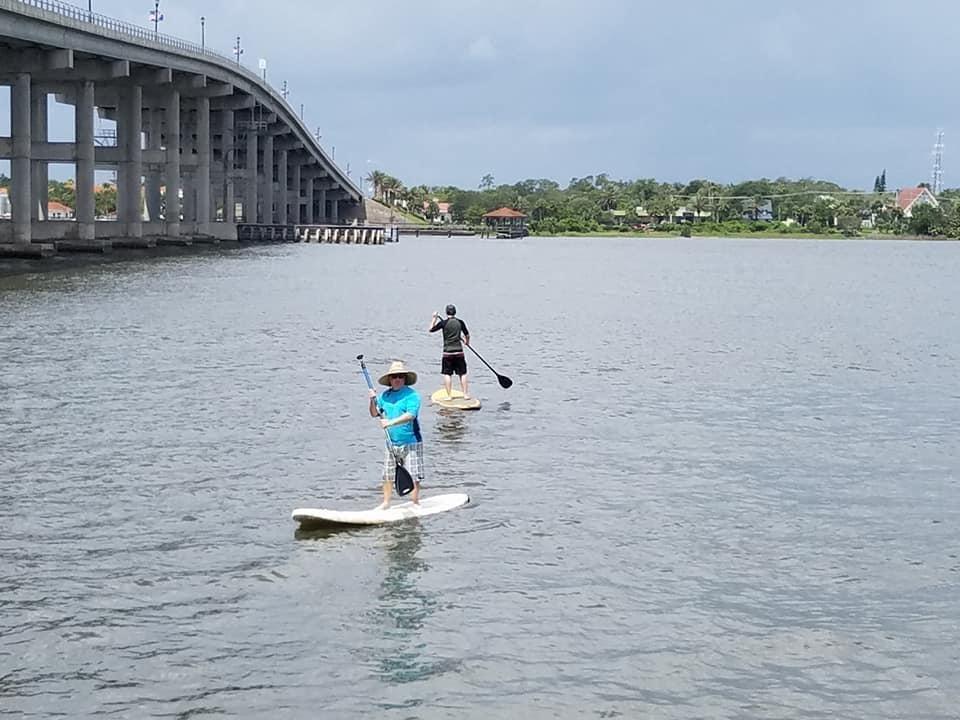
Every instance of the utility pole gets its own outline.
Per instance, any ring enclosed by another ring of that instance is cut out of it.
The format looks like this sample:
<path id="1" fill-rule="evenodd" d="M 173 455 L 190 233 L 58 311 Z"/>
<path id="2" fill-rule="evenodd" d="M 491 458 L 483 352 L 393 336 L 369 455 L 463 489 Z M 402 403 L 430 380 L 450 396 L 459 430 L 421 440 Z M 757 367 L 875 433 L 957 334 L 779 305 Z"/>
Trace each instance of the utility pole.
<path id="1" fill-rule="evenodd" d="M 285 101 L 287 98 L 289 93 L 286 80 L 284 80 L 282 84 L 281 94 Z"/>
<path id="2" fill-rule="evenodd" d="M 244 51 L 241 48 L 240 38 L 239 34 L 236 38 L 236 43 L 233 49 L 236 56 L 236 60 L 238 65 L 240 65 L 240 57 Z"/>

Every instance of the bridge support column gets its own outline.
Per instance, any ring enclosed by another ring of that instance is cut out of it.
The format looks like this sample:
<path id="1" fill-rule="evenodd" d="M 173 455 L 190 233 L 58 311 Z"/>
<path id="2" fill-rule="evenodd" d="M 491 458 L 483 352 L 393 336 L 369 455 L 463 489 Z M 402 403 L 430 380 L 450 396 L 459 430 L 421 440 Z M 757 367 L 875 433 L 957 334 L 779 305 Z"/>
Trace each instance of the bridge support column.
<path id="1" fill-rule="evenodd" d="M 20 73 L 16 75 L 11 92 L 12 122 L 11 122 L 13 153 L 11 168 L 11 212 L 13 227 L 13 241 L 18 244 L 29 244 L 32 238 L 31 231 L 31 208 L 33 204 L 31 174 L 31 76 L 27 73 Z"/>
<path id="2" fill-rule="evenodd" d="M 291 198 L 291 222 L 295 224 L 300 224 L 302 215 L 301 212 L 302 201 L 301 188 L 301 164 L 295 161 L 292 167 Z"/>
<path id="3" fill-rule="evenodd" d="M 247 132 L 246 143 L 246 159 L 245 190 L 243 208 L 243 219 L 245 223 L 254 224 L 259 221 L 257 208 L 258 200 L 257 182 L 258 178 L 257 168 L 258 164 L 258 135 L 255 112 L 255 108 L 250 109 L 250 121 Z"/>
<path id="4" fill-rule="evenodd" d="M 211 190 L 210 173 L 211 165 L 210 98 L 201 96 L 197 101 L 197 148 L 199 165 L 196 174 L 198 233 L 205 235 L 210 235 L 211 209 Z"/>
<path id="5" fill-rule="evenodd" d="M 266 134 L 263 138 L 263 166 L 262 177 L 263 181 L 262 222 L 266 224 L 272 224 L 276 221 L 273 208 L 274 200 L 274 152 L 273 147 L 274 143 L 272 135 Z"/>
<path id="6" fill-rule="evenodd" d="M 234 115 L 233 110 L 224 110 L 221 117 L 222 123 L 222 153 L 224 173 L 223 202 L 223 221 L 227 223 L 236 223 L 236 207 L 234 177 L 235 153 L 234 146 L 235 142 Z"/>
<path id="7" fill-rule="evenodd" d="M 333 224 L 339 224 L 339 200 L 334 198 L 331 202 L 330 222 Z"/>
<path id="8" fill-rule="evenodd" d="M 165 200 L 165 213 L 166 235 L 170 237 L 180 237 L 180 219 L 181 205 L 180 201 L 181 177 L 180 152 L 181 139 L 180 122 L 180 94 L 178 90 L 172 89 L 169 95 L 165 112 L 166 127 Z"/>
<path id="9" fill-rule="evenodd" d="M 313 188 L 314 184 L 314 180 L 312 176 L 308 176 L 305 180 L 305 188 L 304 192 L 305 196 L 304 223 L 308 225 L 314 224 L 314 192 Z"/>
<path id="10" fill-rule="evenodd" d="M 77 91 L 77 100 L 75 110 L 76 178 L 76 217 L 78 225 L 78 240 L 91 242 L 95 240 L 95 160 L 94 137 L 94 104 L 95 90 L 93 81 L 84 81 L 79 84 Z"/>
<path id="11" fill-rule="evenodd" d="M 31 221 L 48 220 L 49 184 L 49 167 L 46 161 L 32 159 L 31 163 L 33 202 L 31 206 Z M 37 142 L 46 143 L 48 139 L 48 119 L 47 92 L 35 86 L 31 86 L 31 142 Z"/>
<path id="12" fill-rule="evenodd" d="M 318 210 L 318 215 L 315 221 L 321 224 L 328 224 L 329 218 L 327 211 L 326 194 L 326 189 L 320 189 L 317 194 L 318 198 L 317 204 Z"/>
<path id="13" fill-rule="evenodd" d="M 282 225 L 288 224 L 289 211 L 288 209 L 289 201 L 288 172 L 288 159 L 289 155 L 288 150 L 283 149 L 277 152 L 277 175 L 278 189 L 277 212 L 277 222 Z"/>
<path id="14" fill-rule="evenodd" d="M 120 95 L 120 109 L 118 130 L 120 150 L 120 162 L 118 172 L 118 217 L 123 225 L 124 233 L 128 238 L 137 239 L 142 238 L 142 199 L 141 194 L 142 172 L 142 89 L 140 85 L 133 84 L 122 88 Z"/>
<path id="15" fill-rule="evenodd" d="M 148 169 L 145 178 L 145 195 L 147 210 L 150 221 L 155 222 L 160 219 L 161 195 L 162 176 L 157 167 L 153 166 Z M 147 133 L 147 148 L 158 152 L 162 147 L 162 111 L 157 109 L 149 111 L 149 129 Z"/>

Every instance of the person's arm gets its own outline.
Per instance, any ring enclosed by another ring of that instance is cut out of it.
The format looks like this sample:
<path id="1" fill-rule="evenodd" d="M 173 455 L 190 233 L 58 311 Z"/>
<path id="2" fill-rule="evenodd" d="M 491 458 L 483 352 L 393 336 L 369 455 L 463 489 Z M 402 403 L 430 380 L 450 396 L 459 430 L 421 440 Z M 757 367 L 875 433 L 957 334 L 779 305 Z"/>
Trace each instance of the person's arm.
<path id="1" fill-rule="evenodd" d="M 381 423 L 382 427 L 386 428 L 414 421 L 415 416 L 408 412 L 405 412 L 396 418 L 390 419 L 382 418 Z"/>
<path id="2" fill-rule="evenodd" d="M 376 391 L 372 387 L 369 391 L 369 410 L 371 417 L 379 417 L 381 413 L 378 405 Z"/>
<path id="3" fill-rule="evenodd" d="M 470 334 L 465 323 L 461 319 L 461 331 L 463 338 L 464 343 L 468 346 L 470 345 Z"/>
<path id="4" fill-rule="evenodd" d="M 431 324 L 429 328 L 429 332 L 434 332 L 440 329 L 444 326 L 445 321 L 441 319 L 438 313 L 434 312 L 431 320 Z"/>

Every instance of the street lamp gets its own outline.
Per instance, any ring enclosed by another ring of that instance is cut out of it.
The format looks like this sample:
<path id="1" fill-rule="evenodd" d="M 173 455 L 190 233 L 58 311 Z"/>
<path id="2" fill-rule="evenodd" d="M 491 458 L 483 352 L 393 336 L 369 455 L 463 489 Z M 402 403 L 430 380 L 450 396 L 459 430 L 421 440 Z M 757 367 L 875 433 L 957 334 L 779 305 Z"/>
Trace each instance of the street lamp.
<path id="1" fill-rule="evenodd" d="M 233 49 L 236 56 L 236 61 L 239 66 L 240 64 L 240 57 L 243 52 L 243 49 L 241 49 L 240 36 L 236 36 L 236 43 Z"/>
<path id="2" fill-rule="evenodd" d="M 205 51 L 205 17 L 202 15 L 200 19 L 201 23 L 201 47 L 202 51 Z"/>

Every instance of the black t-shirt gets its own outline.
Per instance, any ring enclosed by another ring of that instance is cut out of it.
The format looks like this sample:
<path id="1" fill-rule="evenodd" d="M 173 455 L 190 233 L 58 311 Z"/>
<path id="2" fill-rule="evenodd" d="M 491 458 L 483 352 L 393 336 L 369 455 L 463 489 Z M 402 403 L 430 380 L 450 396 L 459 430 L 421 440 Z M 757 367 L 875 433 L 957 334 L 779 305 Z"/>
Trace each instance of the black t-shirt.
<path id="1" fill-rule="evenodd" d="M 464 322 L 454 316 L 451 316 L 443 319 L 432 328 L 431 333 L 442 329 L 443 333 L 443 353 L 463 353 L 463 348 L 461 341 L 461 334 L 465 336 L 469 336 L 469 332 Z"/>

